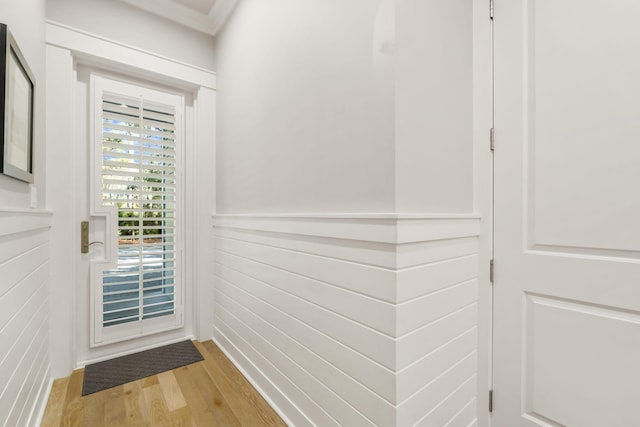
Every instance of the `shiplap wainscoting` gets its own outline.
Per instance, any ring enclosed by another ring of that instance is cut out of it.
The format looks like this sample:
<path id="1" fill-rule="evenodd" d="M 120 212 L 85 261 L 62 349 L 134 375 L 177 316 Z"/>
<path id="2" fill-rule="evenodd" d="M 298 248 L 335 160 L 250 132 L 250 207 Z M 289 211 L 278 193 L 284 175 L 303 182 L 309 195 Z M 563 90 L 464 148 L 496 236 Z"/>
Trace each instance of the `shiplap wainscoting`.
<path id="1" fill-rule="evenodd" d="M 0 349 L 0 425 L 11 426 L 36 425 L 38 416 L 44 407 L 49 384 L 50 359 L 49 354 L 49 278 L 50 274 L 49 231 L 51 223 L 51 214 L 44 212 L 25 211 L 0 211 L 0 343 L 4 343 Z"/>
<path id="2" fill-rule="evenodd" d="M 220 215 L 214 217 L 215 235 L 215 308 L 214 339 L 290 424 L 297 426 L 315 425 L 328 426 L 471 426 L 476 421 L 478 217 L 452 215 L 435 217 L 390 215 L 354 216 L 244 216 Z"/>

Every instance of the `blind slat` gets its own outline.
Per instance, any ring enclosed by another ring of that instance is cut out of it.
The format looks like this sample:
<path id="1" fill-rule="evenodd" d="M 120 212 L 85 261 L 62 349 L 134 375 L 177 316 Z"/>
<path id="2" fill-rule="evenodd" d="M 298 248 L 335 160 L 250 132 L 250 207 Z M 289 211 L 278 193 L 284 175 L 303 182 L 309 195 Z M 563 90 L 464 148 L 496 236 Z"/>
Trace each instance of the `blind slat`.
<path id="1" fill-rule="evenodd" d="M 167 156 L 175 156 L 175 149 L 172 145 L 166 144 L 162 141 L 155 142 L 151 142 L 147 144 L 131 144 L 130 141 L 113 142 L 103 141 L 102 144 L 102 152 L 105 148 L 109 148 L 113 150 L 138 151 L 143 151 L 151 153 L 155 153 Z"/>
<path id="2" fill-rule="evenodd" d="M 155 111 L 151 109 L 143 108 L 142 114 L 145 121 L 147 120 L 163 122 L 175 123 L 175 115 L 174 113 Z"/>
<path id="3" fill-rule="evenodd" d="M 120 123 L 113 123 L 115 124 L 104 125 L 103 138 L 111 139 L 115 139 L 136 142 L 142 142 L 146 143 L 153 142 L 163 142 L 161 141 L 172 142 L 175 140 L 175 134 L 173 130 L 167 131 L 146 128 L 141 131 L 138 127 L 129 127 Z"/>

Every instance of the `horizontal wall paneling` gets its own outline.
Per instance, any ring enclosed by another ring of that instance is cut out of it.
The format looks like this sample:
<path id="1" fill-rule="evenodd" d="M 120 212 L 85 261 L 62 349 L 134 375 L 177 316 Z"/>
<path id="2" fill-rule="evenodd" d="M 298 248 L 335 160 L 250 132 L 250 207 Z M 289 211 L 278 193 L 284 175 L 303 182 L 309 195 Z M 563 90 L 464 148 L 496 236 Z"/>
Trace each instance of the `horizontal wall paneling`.
<path id="1" fill-rule="evenodd" d="M 469 416 L 475 406 L 477 351 L 477 294 L 479 217 L 464 215 L 266 215 L 214 215 L 215 277 L 214 338 L 250 376 L 254 383 L 270 385 L 265 393 L 272 402 L 286 402 L 289 409 L 279 408 L 285 415 L 319 425 L 377 425 L 394 426 L 420 424 L 474 422 Z"/>
<path id="2" fill-rule="evenodd" d="M 31 210 L 25 211 L 14 210 L 8 211 L 0 211 L 0 340 L 3 344 L 0 354 L 0 412 L 3 416 L 0 423 L 5 426 L 26 425 L 35 424 L 37 415 L 46 401 L 46 385 L 49 381 L 50 364 L 49 347 L 49 290 L 50 268 L 49 230 L 51 222 L 51 213 Z"/>

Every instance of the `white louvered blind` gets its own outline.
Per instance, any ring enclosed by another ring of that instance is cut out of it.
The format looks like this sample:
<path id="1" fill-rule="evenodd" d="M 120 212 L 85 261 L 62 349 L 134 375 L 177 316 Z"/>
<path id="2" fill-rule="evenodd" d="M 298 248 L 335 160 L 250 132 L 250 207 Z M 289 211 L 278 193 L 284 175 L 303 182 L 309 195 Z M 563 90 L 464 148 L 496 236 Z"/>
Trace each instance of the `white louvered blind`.
<path id="1" fill-rule="evenodd" d="M 102 205 L 116 207 L 118 214 L 117 236 L 118 240 L 117 268 L 105 270 L 102 277 L 102 323 L 105 327 L 173 314 L 176 309 L 176 267 L 177 263 L 176 230 L 178 196 L 176 145 L 176 113 L 173 107 L 153 104 L 140 99 L 130 99 L 105 93 L 102 99 Z"/>

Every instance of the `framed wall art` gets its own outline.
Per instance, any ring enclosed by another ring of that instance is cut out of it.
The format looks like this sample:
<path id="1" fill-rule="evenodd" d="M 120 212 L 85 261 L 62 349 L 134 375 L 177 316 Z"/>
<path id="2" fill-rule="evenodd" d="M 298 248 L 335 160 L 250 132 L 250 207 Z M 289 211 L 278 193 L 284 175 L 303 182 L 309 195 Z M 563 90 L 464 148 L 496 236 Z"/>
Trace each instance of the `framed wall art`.
<path id="1" fill-rule="evenodd" d="M 35 78 L 6 24 L 0 24 L 0 70 L 1 80 L 0 87 L 0 109 L 3 113 L 1 118 L 0 153 L 0 166 L 2 174 L 7 175 L 22 181 L 33 183 L 33 121 Z"/>

